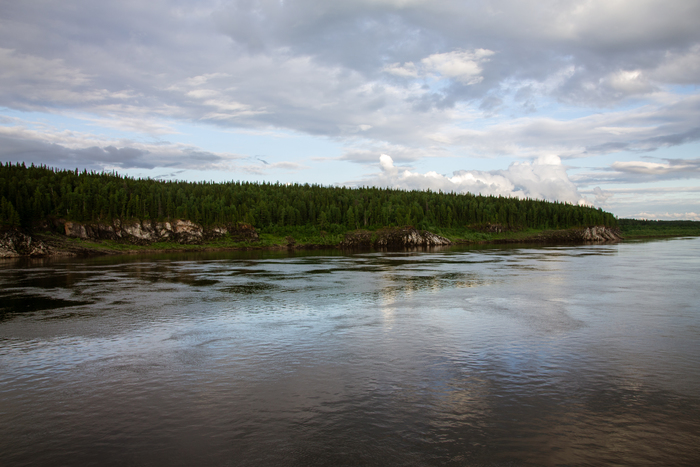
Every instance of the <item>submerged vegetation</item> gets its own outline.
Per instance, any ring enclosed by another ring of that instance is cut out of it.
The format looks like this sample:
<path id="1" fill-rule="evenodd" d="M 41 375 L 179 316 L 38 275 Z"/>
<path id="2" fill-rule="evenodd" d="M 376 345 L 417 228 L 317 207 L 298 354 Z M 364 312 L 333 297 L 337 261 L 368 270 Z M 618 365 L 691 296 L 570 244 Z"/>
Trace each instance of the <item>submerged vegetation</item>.
<path id="1" fill-rule="evenodd" d="M 329 187 L 314 185 L 231 182 L 225 183 L 170 181 L 131 178 L 114 173 L 62 170 L 32 165 L 0 163 L 0 226 L 30 230 L 41 229 L 50 218 L 86 223 L 137 220 L 151 220 L 188 219 L 204 227 L 242 223 L 253 225 L 258 231 L 275 237 L 293 235 L 330 241 L 351 230 L 361 229 L 374 230 L 384 227 L 409 225 L 453 237 L 467 231 L 479 237 L 481 226 L 497 225 L 509 232 L 577 227 L 595 225 L 615 227 L 618 221 L 612 214 L 595 208 L 557 202 L 464 194 L 365 187 L 361 188 Z"/>

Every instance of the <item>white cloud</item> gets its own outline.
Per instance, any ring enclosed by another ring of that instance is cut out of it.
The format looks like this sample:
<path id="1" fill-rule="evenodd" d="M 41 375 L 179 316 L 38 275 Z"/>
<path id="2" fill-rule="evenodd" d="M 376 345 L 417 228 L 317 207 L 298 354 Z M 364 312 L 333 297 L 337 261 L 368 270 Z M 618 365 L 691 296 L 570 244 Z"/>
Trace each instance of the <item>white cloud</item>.
<path id="1" fill-rule="evenodd" d="M 231 76 L 226 73 L 209 73 L 192 77 L 185 80 L 185 83 L 190 86 L 200 86 L 207 83 L 210 80 L 214 78 L 226 77 Z"/>
<path id="2" fill-rule="evenodd" d="M 446 192 L 472 193 L 476 194 L 564 201 L 576 204 L 587 204 L 586 200 L 579 194 L 575 185 L 569 179 L 565 168 L 557 156 L 551 155 L 539 158 L 532 162 L 513 163 L 507 170 L 488 171 L 464 170 L 454 172 L 451 177 L 432 171 L 424 173 L 413 172 L 408 168 L 394 166 L 393 158 L 383 153 L 379 159 L 381 172 L 360 182 L 364 184 L 383 186 L 412 190 L 440 190 Z"/>
<path id="3" fill-rule="evenodd" d="M 634 218 L 652 220 L 685 220 L 700 221 L 700 214 L 695 212 L 661 212 L 657 213 L 645 212 L 638 212 L 633 216 Z"/>
<path id="4" fill-rule="evenodd" d="M 430 76 L 439 79 L 452 79 L 466 85 L 477 84 L 483 80 L 481 74 L 483 70 L 482 65 L 494 52 L 486 49 L 478 49 L 471 51 L 458 50 L 450 52 L 433 54 L 421 59 L 417 67 L 412 61 L 401 64 L 399 62 L 384 66 L 383 71 L 389 74 L 405 78 L 423 78 Z"/>
<path id="5" fill-rule="evenodd" d="M 430 55 L 420 61 L 429 72 L 438 73 L 440 76 L 454 79 L 464 84 L 475 84 L 480 82 L 484 79 L 480 75 L 483 70 L 482 63 L 495 52 L 485 49 L 479 49 L 472 51 L 456 51 Z"/>
<path id="6" fill-rule="evenodd" d="M 633 70 L 629 71 L 625 70 L 621 70 L 612 73 L 607 77 L 603 81 L 616 91 L 623 93 L 624 95 L 645 94 L 654 91 L 655 89 L 644 75 L 641 70 Z"/>
<path id="7" fill-rule="evenodd" d="M 598 185 L 593 189 L 593 193 L 595 196 L 595 204 L 598 206 L 604 206 L 607 204 L 607 200 L 615 194 L 612 192 L 602 190 Z"/>
<path id="8" fill-rule="evenodd" d="M 407 78 L 416 78 L 419 76 L 419 72 L 417 68 L 413 62 L 407 62 L 402 65 L 397 62 L 384 67 L 384 71 L 393 75 L 402 77 Z"/>

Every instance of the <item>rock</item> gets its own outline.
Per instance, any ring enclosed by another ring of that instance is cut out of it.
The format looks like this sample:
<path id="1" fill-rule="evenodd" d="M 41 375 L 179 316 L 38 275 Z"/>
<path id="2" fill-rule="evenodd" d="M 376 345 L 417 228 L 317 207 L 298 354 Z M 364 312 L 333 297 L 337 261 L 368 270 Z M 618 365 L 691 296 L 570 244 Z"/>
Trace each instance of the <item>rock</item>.
<path id="1" fill-rule="evenodd" d="M 52 255 L 52 249 L 42 241 L 35 240 L 30 236 L 26 235 L 19 231 L 11 230 L 3 233 L 0 237 L 0 258 L 10 258 L 22 256 L 39 257 Z"/>
<path id="2" fill-rule="evenodd" d="M 614 229 L 601 226 L 593 226 L 578 231 L 580 239 L 587 242 L 611 242 L 618 241 L 622 239 L 619 232 L 619 229 Z"/>
<path id="3" fill-rule="evenodd" d="M 358 231 L 347 233 L 343 242 L 341 242 L 339 246 L 342 248 L 371 248 L 373 245 L 373 236 L 371 232 L 364 230 L 358 230 Z"/>
<path id="4" fill-rule="evenodd" d="M 84 225 L 68 221 L 64 225 L 65 231 L 65 235 L 69 237 L 79 238 L 86 239 L 88 238 L 87 231 Z"/>
<path id="5" fill-rule="evenodd" d="M 66 235 L 73 238 L 123 240 L 136 244 L 146 244 L 163 241 L 172 241 L 183 244 L 197 244 L 206 239 L 214 239 L 230 234 L 235 241 L 258 241 L 258 234 L 250 224 L 239 224 L 227 226 L 216 226 L 210 229 L 206 230 L 201 226 L 191 221 L 178 219 L 173 221 L 157 222 L 147 220 L 141 221 L 122 222 L 116 219 L 111 225 L 102 223 L 90 224 L 82 224 L 74 222 L 66 221 L 63 224 Z"/>
<path id="6" fill-rule="evenodd" d="M 366 248 L 370 247 L 381 248 L 406 248 L 421 247 L 444 246 L 452 244 L 448 239 L 427 231 L 420 231 L 410 227 L 390 229 L 381 230 L 374 233 L 362 230 L 346 234 L 345 240 L 341 242 L 340 247 L 345 248 Z"/>

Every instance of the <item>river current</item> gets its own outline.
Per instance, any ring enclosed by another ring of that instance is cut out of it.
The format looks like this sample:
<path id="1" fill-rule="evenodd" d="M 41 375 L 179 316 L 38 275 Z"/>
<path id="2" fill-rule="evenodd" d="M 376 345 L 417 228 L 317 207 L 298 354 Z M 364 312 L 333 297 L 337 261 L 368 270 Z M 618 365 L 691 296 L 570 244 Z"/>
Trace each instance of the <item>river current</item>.
<path id="1" fill-rule="evenodd" d="M 242 252 L 9 261 L 0 261 L 0 462 L 3 466 L 168 465 L 319 465 L 698 465 L 700 454 L 700 237 L 607 245 L 491 248 L 458 248 L 405 252 Z"/>

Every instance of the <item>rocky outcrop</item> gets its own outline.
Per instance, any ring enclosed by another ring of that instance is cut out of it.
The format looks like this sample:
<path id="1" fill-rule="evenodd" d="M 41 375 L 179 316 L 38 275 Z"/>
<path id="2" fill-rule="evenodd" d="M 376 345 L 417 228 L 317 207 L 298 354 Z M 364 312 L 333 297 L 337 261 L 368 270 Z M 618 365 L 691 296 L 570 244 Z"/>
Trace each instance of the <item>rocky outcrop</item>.
<path id="1" fill-rule="evenodd" d="M 23 256 L 38 257 L 48 256 L 53 253 L 52 249 L 41 240 L 36 240 L 31 237 L 21 232 L 14 230 L 3 232 L 0 236 L 0 258 L 11 258 Z"/>
<path id="2" fill-rule="evenodd" d="M 532 236 L 509 238 L 504 238 L 488 241 L 488 243 L 504 244 L 519 243 L 561 244 L 602 243 L 607 243 L 621 241 L 622 239 L 620 229 L 602 226 L 593 226 L 591 227 L 566 229 L 564 230 L 554 230 L 544 231 Z"/>
<path id="3" fill-rule="evenodd" d="M 405 228 L 387 229 L 371 232 L 362 230 L 353 232 L 346 234 L 344 241 L 339 244 L 340 248 L 406 248 L 421 247 L 446 246 L 451 244 L 450 240 L 427 231 L 420 231 L 410 227 Z"/>
<path id="4" fill-rule="evenodd" d="M 122 240 L 137 244 L 147 244 L 165 241 L 183 244 L 197 244 L 205 240 L 218 238 L 229 234 L 237 241 L 258 241 L 258 234 L 253 227 L 247 224 L 240 224 L 225 226 L 219 226 L 209 229 L 205 229 L 201 226 L 188 220 L 176 220 L 163 222 L 141 221 L 122 222 L 116 219 L 112 224 L 101 223 L 91 224 L 83 224 L 67 221 L 64 225 L 65 235 L 69 237 L 88 239 L 99 239 Z"/>
<path id="5" fill-rule="evenodd" d="M 594 226 L 588 228 L 582 229 L 580 233 L 582 240 L 588 242 L 613 242 L 620 241 L 622 238 L 620 234 L 620 230 L 601 226 Z"/>

